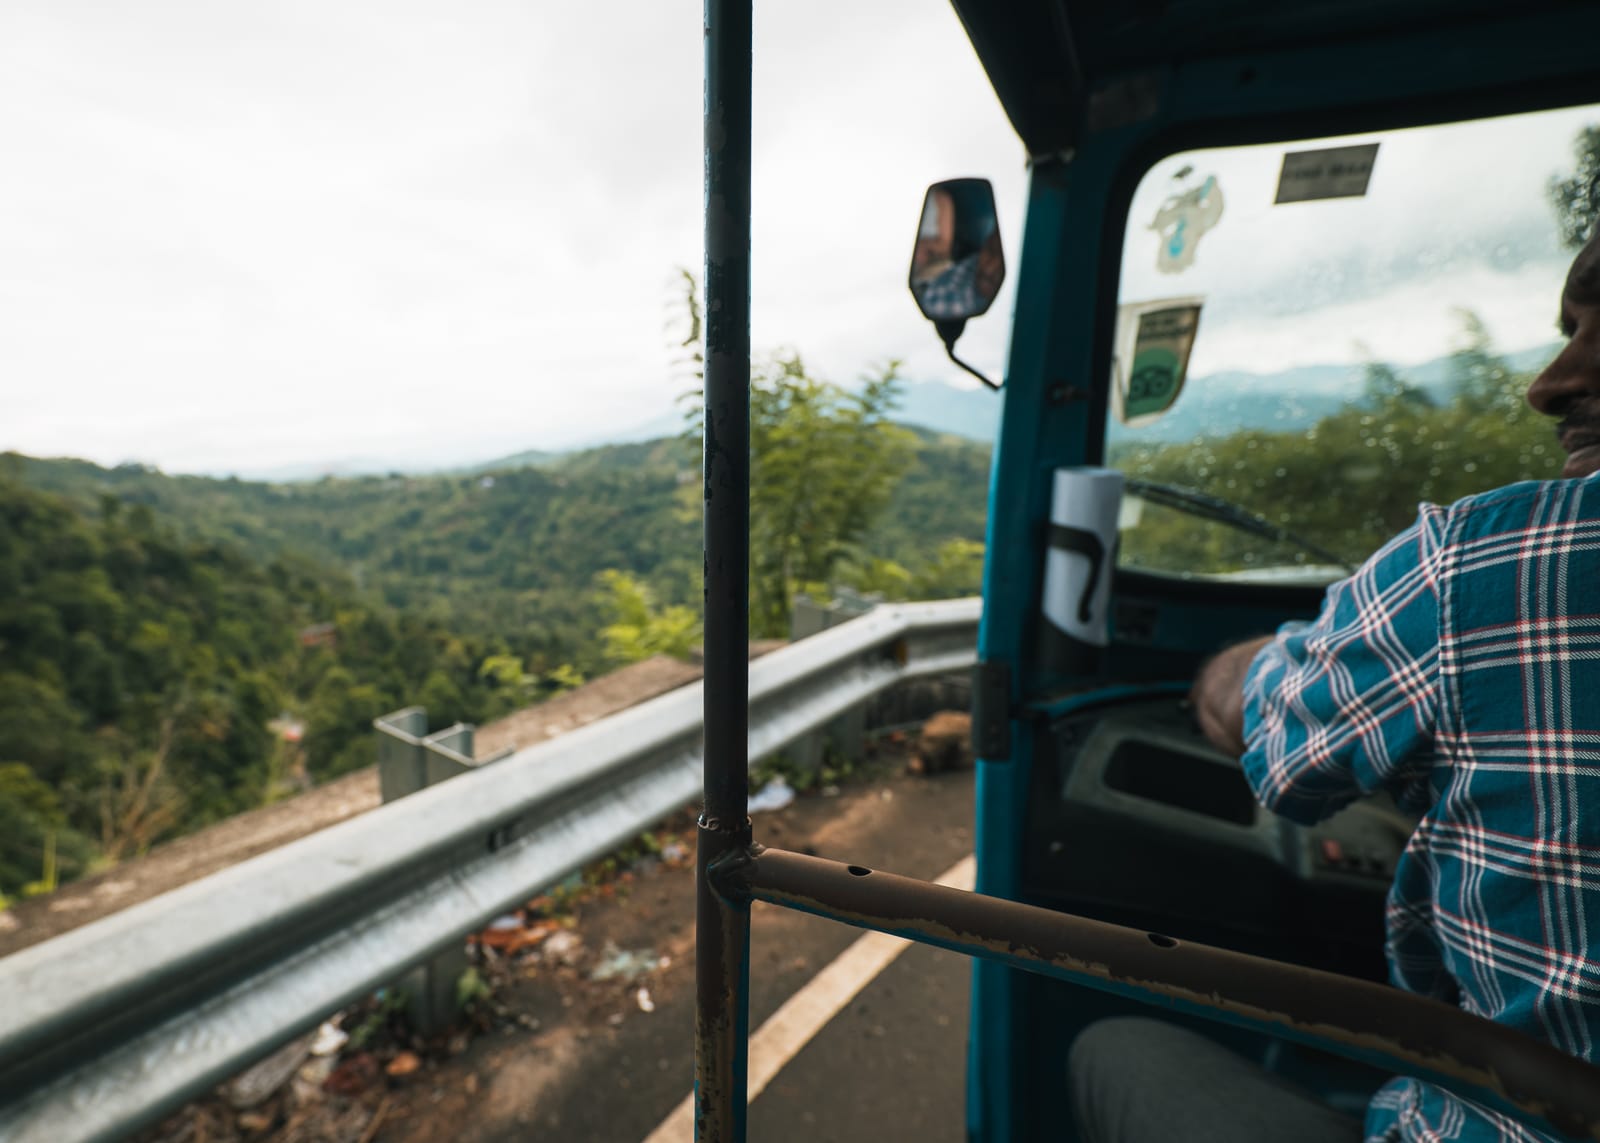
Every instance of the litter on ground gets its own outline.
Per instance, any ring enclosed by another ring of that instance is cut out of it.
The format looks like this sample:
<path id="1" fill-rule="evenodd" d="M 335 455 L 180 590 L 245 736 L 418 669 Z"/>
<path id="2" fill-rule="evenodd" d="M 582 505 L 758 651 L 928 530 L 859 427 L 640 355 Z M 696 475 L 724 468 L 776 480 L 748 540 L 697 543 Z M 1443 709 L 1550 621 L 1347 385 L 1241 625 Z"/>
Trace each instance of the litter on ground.
<path id="1" fill-rule="evenodd" d="M 339 1052 L 349 1040 L 349 1035 L 330 1021 L 322 1024 L 318 1029 L 310 1046 L 310 1054 L 319 1057 L 333 1056 Z"/>
<path id="2" fill-rule="evenodd" d="M 748 797 L 747 812 L 752 813 L 776 811 L 785 808 L 795 800 L 795 792 L 781 776 L 771 779 L 759 792 Z"/>
<path id="3" fill-rule="evenodd" d="M 590 974 L 590 979 L 597 982 L 618 979 L 631 983 L 656 970 L 662 964 L 653 949 L 625 950 L 608 941 L 603 948 L 600 960 Z"/>

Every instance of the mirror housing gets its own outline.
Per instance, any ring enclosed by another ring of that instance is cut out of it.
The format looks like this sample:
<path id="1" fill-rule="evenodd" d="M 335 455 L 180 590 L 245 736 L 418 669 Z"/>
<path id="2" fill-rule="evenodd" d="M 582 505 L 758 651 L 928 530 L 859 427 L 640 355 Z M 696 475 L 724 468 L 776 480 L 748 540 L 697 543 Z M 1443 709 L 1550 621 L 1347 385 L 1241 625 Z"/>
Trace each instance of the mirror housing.
<path id="1" fill-rule="evenodd" d="M 990 308 L 1004 280 L 1005 268 L 992 186 L 987 179 L 963 178 L 934 183 L 926 193 L 910 268 L 909 287 L 924 316 L 936 322 L 963 321 L 983 314 Z"/>
<path id="2" fill-rule="evenodd" d="M 999 387 L 955 356 L 952 349 L 969 319 L 985 314 L 995 300 L 1005 277 L 1005 264 L 992 185 L 986 178 L 958 178 L 932 184 L 925 196 L 907 284 L 923 315 L 932 320 L 953 361 L 994 388 Z"/>

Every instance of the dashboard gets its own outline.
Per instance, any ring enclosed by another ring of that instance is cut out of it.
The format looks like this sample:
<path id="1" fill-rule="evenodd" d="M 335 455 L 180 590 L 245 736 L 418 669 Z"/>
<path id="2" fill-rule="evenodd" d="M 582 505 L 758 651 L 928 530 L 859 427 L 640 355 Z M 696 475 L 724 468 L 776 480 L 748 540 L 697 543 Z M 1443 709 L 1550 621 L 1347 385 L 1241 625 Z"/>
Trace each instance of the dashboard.
<path id="1" fill-rule="evenodd" d="M 1416 823 L 1384 796 L 1365 799 L 1310 828 L 1277 817 L 1259 805 L 1236 759 L 1220 752 L 1199 732 L 1185 704 L 1170 694 L 1089 710 L 1040 726 L 1023 857 L 1023 898 L 1070 912 L 1241 951 L 1380 981 L 1386 979 L 1383 946 L 1383 907 L 1396 865 Z"/>

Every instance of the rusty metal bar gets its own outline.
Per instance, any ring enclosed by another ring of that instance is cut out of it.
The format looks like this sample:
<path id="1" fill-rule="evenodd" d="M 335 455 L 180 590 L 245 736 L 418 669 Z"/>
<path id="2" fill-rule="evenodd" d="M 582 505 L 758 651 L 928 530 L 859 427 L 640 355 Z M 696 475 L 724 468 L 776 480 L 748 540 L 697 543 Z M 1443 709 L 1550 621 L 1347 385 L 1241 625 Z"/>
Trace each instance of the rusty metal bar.
<path id="1" fill-rule="evenodd" d="M 750 282 L 752 0 L 705 0 L 705 280 L 704 473 L 705 699 L 704 802 L 697 843 L 695 1137 L 703 1143 L 742 1143 L 745 1137 L 748 1016 L 749 904 L 716 892 L 711 872 L 714 863 L 743 854 L 752 836 L 747 814 Z"/>
<path id="2" fill-rule="evenodd" d="M 714 873 L 727 895 L 767 902 L 998 962 L 1083 986 L 1296 1041 L 1383 1069 L 1428 1080 L 1465 1098 L 1573 1138 L 1600 1140 L 1600 1068 L 1508 1028 L 1442 1003 L 1382 985 L 1220 949 L 792 852 L 753 847 L 743 860 L 725 859 Z"/>

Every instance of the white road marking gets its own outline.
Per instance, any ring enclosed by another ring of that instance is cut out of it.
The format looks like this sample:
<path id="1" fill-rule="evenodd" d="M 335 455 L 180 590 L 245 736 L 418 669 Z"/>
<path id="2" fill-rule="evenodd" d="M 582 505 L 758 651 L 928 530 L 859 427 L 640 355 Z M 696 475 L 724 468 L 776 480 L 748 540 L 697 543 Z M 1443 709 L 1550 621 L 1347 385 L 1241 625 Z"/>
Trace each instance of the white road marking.
<path id="1" fill-rule="evenodd" d="M 913 942 L 878 932 L 867 932 L 796 992 L 749 1038 L 747 1102 L 753 1102 L 777 1074 L 824 1026 Z M 693 1095 L 686 1097 L 646 1139 L 643 1143 L 693 1143 Z M 968 855 L 935 880 L 939 884 L 971 891 L 975 883 L 975 855 Z"/>

